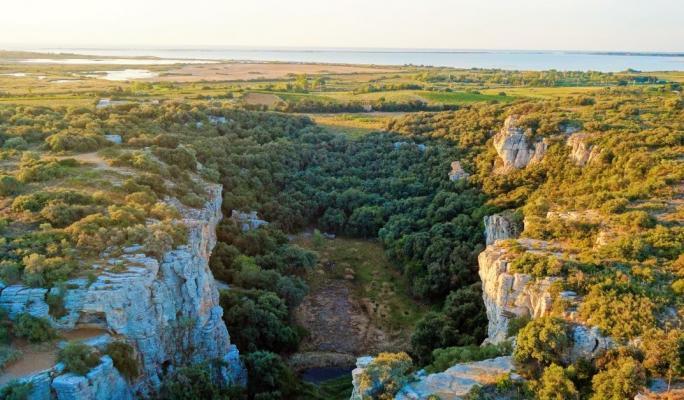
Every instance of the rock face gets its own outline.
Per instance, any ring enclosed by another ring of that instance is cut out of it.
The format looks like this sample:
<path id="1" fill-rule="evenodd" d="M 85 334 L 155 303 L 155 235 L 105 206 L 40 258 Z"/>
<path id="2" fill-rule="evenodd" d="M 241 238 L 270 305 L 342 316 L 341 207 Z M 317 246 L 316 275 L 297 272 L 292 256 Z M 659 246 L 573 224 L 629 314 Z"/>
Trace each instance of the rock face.
<path id="1" fill-rule="evenodd" d="M 427 400 L 431 395 L 435 395 L 442 400 L 456 400 L 465 398 L 475 385 L 485 385 L 495 383 L 500 376 L 511 373 L 513 369 L 511 357 L 499 357 L 492 359 L 455 365 L 443 372 L 428 375 L 417 381 L 403 387 L 394 398 L 398 400 Z"/>
<path id="2" fill-rule="evenodd" d="M 499 133 L 494 136 L 494 146 L 500 158 L 503 162 L 503 171 L 524 168 L 530 164 L 541 161 L 548 147 L 548 143 L 544 140 L 534 142 L 530 143 L 528 137 L 517 124 L 517 116 L 512 115 L 505 120 L 504 125 Z"/>
<path id="3" fill-rule="evenodd" d="M 535 280 L 531 275 L 509 272 L 511 258 L 505 248 L 495 244 L 487 247 L 478 257 L 479 273 L 482 283 L 483 295 L 488 321 L 488 343 L 499 343 L 507 339 L 508 326 L 510 319 L 525 316 L 535 318 L 543 316 L 549 311 L 552 304 L 552 300 L 549 290 L 550 286 L 557 278 L 550 277 L 539 280 Z"/>
<path id="4" fill-rule="evenodd" d="M 443 372 L 427 375 L 422 371 L 416 372 L 415 381 L 402 387 L 394 398 L 398 400 L 426 400 L 433 396 L 437 396 L 442 400 L 455 400 L 465 398 L 475 385 L 485 385 L 495 383 L 500 376 L 511 373 L 513 369 L 511 357 L 498 357 L 498 358 L 468 363 L 457 364 Z M 359 357 L 357 361 L 357 368 L 352 371 L 352 377 L 354 388 L 350 400 L 363 400 L 363 396 L 358 390 L 360 383 L 360 377 L 364 370 L 374 358 L 371 357 Z"/>
<path id="5" fill-rule="evenodd" d="M 239 224 L 243 232 L 255 229 L 268 224 L 268 222 L 264 220 L 259 219 L 256 211 L 252 211 L 248 213 L 242 212 L 237 210 L 233 210 L 231 214 L 231 218 Z"/>
<path id="6" fill-rule="evenodd" d="M 570 147 L 570 156 L 574 163 L 579 166 L 583 166 L 591 162 L 597 158 L 600 153 L 597 147 L 587 144 L 590 135 L 584 133 L 574 133 L 568 137 L 566 144 Z"/>
<path id="7" fill-rule="evenodd" d="M 450 180 L 452 181 L 456 181 L 460 180 L 465 179 L 470 176 L 462 167 L 460 162 L 458 161 L 453 161 L 451 164 L 451 170 L 448 175 Z"/>
<path id="8" fill-rule="evenodd" d="M 484 217 L 485 236 L 486 246 L 494 243 L 498 240 L 503 240 L 518 237 L 521 232 L 522 228 L 519 223 L 515 222 L 510 215 L 502 214 L 492 214 L 494 215 Z"/>
<path id="9" fill-rule="evenodd" d="M 131 391 L 142 397 L 158 390 L 165 373 L 186 364 L 214 360 L 224 361 L 225 365 L 219 373 L 224 383 L 241 384 L 246 383 L 246 375 L 235 346 L 231 345 L 227 329 L 222 319 L 223 311 L 219 304 L 219 294 L 208 264 L 210 253 L 215 243 L 215 228 L 221 217 L 221 186 L 208 185 L 209 199 L 201 209 L 183 209 L 183 221 L 188 229 L 188 239 L 186 244 L 164 254 L 161 261 L 143 254 L 127 254 L 106 260 L 105 265 L 94 265 L 92 270 L 99 274 L 93 283 L 83 279 L 74 279 L 68 282 L 64 297 L 66 315 L 58 319 L 53 318 L 45 301 L 46 289 L 31 289 L 19 286 L 10 286 L 0 291 L 0 306 L 8 310 L 11 317 L 23 312 L 48 319 L 56 328 L 69 330 L 79 327 L 95 327 L 107 330 L 134 346 L 138 354 L 142 372 L 141 377 L 131 385 Z M 63 392 L 74 393 L 73 399 L 94 399 L 101 398 L 90 394 L 95 392 L 78 389 L 85 384 L 82 380 L 56 378 Z M 88 388 L 96 384 L 88 380 Z"/>
<path id="10" fill-rule="evenodd" d="M 103 356 L 99 365 L 95 367 L 84 376 L 77 375 L 69 373 L 57 376 L 52 382 L 52 388 L 56 394 L 57 400 L 73 400 L 86 399 L 109 400 L 133 400 L 134 397 L 130 387 L 124 378 L 114 367 L 112 359 L 108 356 Z"/>

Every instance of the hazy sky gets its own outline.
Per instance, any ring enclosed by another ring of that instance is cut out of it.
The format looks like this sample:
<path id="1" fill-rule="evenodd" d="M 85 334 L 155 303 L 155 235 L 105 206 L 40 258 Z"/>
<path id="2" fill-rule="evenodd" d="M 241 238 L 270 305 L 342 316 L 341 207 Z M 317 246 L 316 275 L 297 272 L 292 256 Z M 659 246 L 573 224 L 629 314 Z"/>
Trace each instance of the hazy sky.
<path id="1" fill-rule="evenodd" d="M 0 13 L 0 45 L 98 46 L 178 47 L 189 46 L 327 47 L 439 48 L 464 49 L 538 49 L 684 51 L 684 0 L 336 0 L 49 0 L 7 0 L 2 2 Z"/>

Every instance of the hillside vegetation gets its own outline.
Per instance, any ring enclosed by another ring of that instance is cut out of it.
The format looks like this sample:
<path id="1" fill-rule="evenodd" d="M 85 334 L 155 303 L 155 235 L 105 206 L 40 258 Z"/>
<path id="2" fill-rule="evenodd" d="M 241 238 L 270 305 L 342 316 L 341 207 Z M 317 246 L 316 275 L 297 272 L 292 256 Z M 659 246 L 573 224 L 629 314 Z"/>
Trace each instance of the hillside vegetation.
<path id="1" fill-rule="evenodd" d="M 312 275 L 324 257 L 333 257 L 330 247 L 344 245 L 347 240 L 376 240 L 386 254 L 387 265 L 375 271 L 362 262 L 352 267 L 361 295 L 389 305 L 388 323 L 412 332 L 407 355 L 383 356 L 406 371 L 427 365 L 433 372 L 447 365 L 509 353 L 511 348 L 477 348 L 487 336 L 487 322 L 476 256 L 485 249 L 483 217 L 506 210 L 525 226 L 520 239 L 507 242 L 514 270 L 537 278 L 554 277 L 553 293 L 573 291 L 582 301 L 577 310 L 556 295 L 548 317 L 516 322 L 517 344 L 513 354 L 519 370 L 527 379 L 525 391 L 545 400 L 561 382 L 570 398 L 629 398 L 655 377 L 675 384 L 684 372 L 683 300 L 684 288 L 684 186 L 684 112 L 679 84 L 632 71 L 620 74 L 406 69 L 394 76 L 314 78 L 305 76 L 270 82 L 208 85 L 140 83 L 75 91 L 73 103 L 49 105 L 58 97 L 52 92 L 30 94 L 40 100 L 25 106 L 28 95 L 22 86 L 5 95 L 0 110 L 0 281 L 36 287 L 57 287 L 70 277 L 89 277 L 91 261 L 122 246 L 141 244 L 145 253 L 158 256 L 186 240 L 178 210 L 201 207 L 206 196 L 203 181 L 223 184 L 223 213 L 210 263 L 214 276 L 231 287 L 221 292 L 222 315 L 249 371 L 249 385 L 241 395 L 207 387 L 194 389 L 259 399 L 330 398 L 337 384 L 318 388 L 301 383 L 285 362 L 308 333 L 294 323 L 293 312 L 316 282 Z M 494 136 L 512 114 L 529 142 L 544 142 L 548 149 L 540 160 L 523 168 L 506 168 L 494 146 Z M 568 362 L 562 353 L 572 340 L 568 326 L 579 323 L 597 327 L 617 344 L 597 359 Z M 331 117 L 323 127 L 301 113 L 363 112 L 369 101 L 374 110 L 405 112 L 372 122 L 369 129 L 350 135 Z M 319 246 L 290 240 L 292 235 L 311 229 L 343 237 Z M 271 105 L 278 113 L 238 100 L 250 91 L 275 94 L 283 101 Z M 560 91 L 541 98 L 523 93 L 533 87 L 558 88 L 596 87 L 581 94 Z M 593 155 L 579 163 L 568 138 L 582 132 L 583 148 Z M 369 292 L 377 279 L 391 286 L 391 301 Z M 258 212 L 260 228 L 249 226 L 232 212 Z M 101 95 L 128 101 L 114 106 L 92 107 Z M 428 101 L 382 98 L 394 92 L 410 92 Z M 448 174 L 456 160 L 470 176 L 452 180 Z M 7 343 L 22 329 L 7 321 Z M 202 370 L 187 370 L 179 376 L 209 378 Z M 183 387 L 170 379 L 165 390 L 178 391 Z M 121 144 L 104 135 L 119 135 Z"/>

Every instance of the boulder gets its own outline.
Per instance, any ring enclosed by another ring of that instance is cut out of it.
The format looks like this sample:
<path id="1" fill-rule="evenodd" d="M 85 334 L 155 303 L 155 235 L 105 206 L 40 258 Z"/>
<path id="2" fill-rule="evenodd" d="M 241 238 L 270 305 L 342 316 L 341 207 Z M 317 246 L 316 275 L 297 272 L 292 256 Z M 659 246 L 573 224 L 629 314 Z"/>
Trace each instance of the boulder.
<path id="1" fill-rule="evenodd" d="M 469 177 L 470 176 L 462 167 L 460 162 L 458 161 L 453 161 L 451 164 L 451 170 L 448 175 L 450 180 L 452 181 L 456 181 L 465 179 Z"/>

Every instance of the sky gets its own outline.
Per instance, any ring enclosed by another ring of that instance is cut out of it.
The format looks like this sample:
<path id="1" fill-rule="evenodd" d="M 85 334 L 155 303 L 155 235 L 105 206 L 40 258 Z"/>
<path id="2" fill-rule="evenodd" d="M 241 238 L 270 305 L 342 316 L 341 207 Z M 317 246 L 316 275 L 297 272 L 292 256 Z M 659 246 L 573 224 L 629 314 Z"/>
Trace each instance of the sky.
<path id="1" fill-rule="evenodd" d="M 155 47 L 228 47 L 239 46 L 265 48 L 295 47 L 302 48 L 505 49 L 684 52 L 684 0 L 243 0 L 5 0 L 0 13 L 0 48 L 59 47 Z"/>

